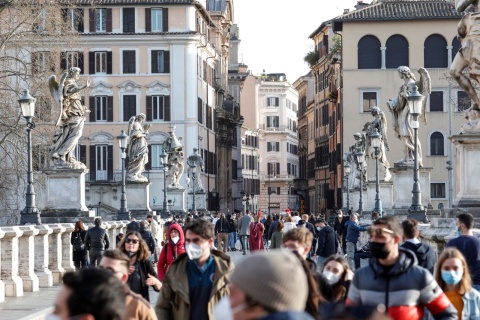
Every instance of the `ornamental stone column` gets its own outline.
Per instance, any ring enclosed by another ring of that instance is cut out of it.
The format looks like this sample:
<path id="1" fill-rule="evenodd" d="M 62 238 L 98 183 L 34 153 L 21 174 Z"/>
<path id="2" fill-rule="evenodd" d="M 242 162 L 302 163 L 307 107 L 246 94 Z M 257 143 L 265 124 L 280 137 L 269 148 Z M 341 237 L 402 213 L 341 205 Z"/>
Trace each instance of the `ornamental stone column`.
<path id="1" fill-rule="evenodd" d="M 61 233 L 62 249 L 62 260 L 61 264 L 65 272 L 75 271 L 75 267 L 73 261 L 73 248 L 71 244 L 71 235 L 74 229 L 74 224 L 70 223 L 63 223 L 61 227 L 65 228 L 65 232 Z"/>
<path id="2" fill-rule="evenodd" d="M 39 291 L 39 280 L 38 276 L 34 273 L 35 250 L 35 244 L 34 246 L 36 235 L 39 235 L 39 230 L 32 225 L 27 225 L 25 226 L 21 226 L 19 227 L 23 234 L 19 239 L 19 275 L 23 282 L 23 288 L 25 292 L 32 292 Z"/>
<path id="3" fill-rule="evenodd" d="M 53 284 L 53 277 L 52 273 L 49 269 L 49 236 L 54 231 L 45 224 L 34 226 L 39 231 L 38 235 L 34 239 L 34 249 L 35 253 L 34 260 L 34 269 L 37 276 L 39 280 L 39 287 L 51 287 Z"/>
<path id="4" fill-rule="evenodd" d="M 19 275 L 19 237 L 23 234 L 19 227 L 2 227 L 1 229 L 5 234 L 2 240 L 0 250 L 2 254 L 1 261 L 2 259 L 0 278 L 5 282 L 5 297 L 18 297 L 23 295 L 23 282 Z"/>
<path id="5" fill-rule="evenodd" d="M 67 229 L 60 224 L 49 224 L 48 226 L 53 230 L 49 238 L 49 261 L 48 266 L 52 273 L 53 279 L 53 284 L 61 283 L 65 270 L 62 265 L 62 234 Z"/>
<path id="6" fill-rule="evenodd" d="M 1 279 L 0 281 L 0 302 L 4 302 L 5 300 L 5 284 Z M 2 246 L 2 241 L 5 234 L 5 232 L 4 231 L 0 229 L 0 249 Z M 2 267 L 3 256 L 2 253 L 2 250 L 0 250 L 0 271 Z"/>

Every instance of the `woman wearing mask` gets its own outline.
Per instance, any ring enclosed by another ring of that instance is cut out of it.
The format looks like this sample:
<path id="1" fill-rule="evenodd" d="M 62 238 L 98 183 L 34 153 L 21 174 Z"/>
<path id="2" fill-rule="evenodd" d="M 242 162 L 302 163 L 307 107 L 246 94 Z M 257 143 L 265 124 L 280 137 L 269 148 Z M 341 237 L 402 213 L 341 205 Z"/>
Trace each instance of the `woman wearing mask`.
<path id="1" fill-rule="evenodd" d="M 152 286 L 156 292 L 160 291 L 162 284 L 158 278 L 152 261 L 150 258 L 150 253 L 147 244 L 142 238 L 139 232 L 135 231 L 129 231 L 119 244 L 117 248 L 126 254 L 130 257 L 130 268 L 127 283 L 130 289 L 134 292 L 142 295 L 142 297 L 149 301 L 149 292 L 148 288 Z"/>
<path id="2" fill-rule="evenodd" d="M 184 234 L 182 228 L 179 224 L 173 223 L 169 228 L 167 234 L 168 237 L 167 242 L 163 247 L 160 253 L 157 267 L 158 277 L 159 281 L 163 281 L 166 271 L 167 273 L 168 268 L 173 261 L 175 261 L 180 254 L 185 253 L 184 240 Z"/>
<path id="3" fill-rule="evenodd" d="M 471 279 L 466 261 L 461 252 L 452 247 L 447 247 L 442 253 L 439 258 L 436 268 L 435 276 L 438 283 L 458 312 L 458 320 L 476 319 L 480 319 L 480 293 L 473 288 Z"/>
<path id="4" fill-rule="evenodd" d="M 354 274 L 349 267 L 347 262 L 342 256 L 338 255 L 332 255 L 325 260 L 322 271 L 323 276 L 327 279 L 329 283 L 332 287 L 333 292 L 333 296 L 331 302 L 343 302 L 346 300 L 349 287 Z"/>

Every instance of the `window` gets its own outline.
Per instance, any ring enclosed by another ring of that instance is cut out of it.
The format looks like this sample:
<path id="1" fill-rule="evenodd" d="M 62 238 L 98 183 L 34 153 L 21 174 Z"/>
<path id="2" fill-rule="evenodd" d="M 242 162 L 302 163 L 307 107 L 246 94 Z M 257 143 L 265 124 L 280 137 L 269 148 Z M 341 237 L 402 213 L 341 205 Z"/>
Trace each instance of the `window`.
<path id="1" fill-rule="evenodd" d="M 145 8 L 145 26 L 146 32 L 168 32 L 168 8 Z"/>
<path id="2" fill-rule="evenodd" d="M 163 120 L 164 118 L 164 96 L 152 96 L 152 112 L 153 120 Z"/>
<path id="3" fill-rule="evenodd" d="M 393 35 L 387 40 L 386 45 L 386 69 L 396 69 L 400 66 L 409 66 L 409 46 L 408 42 L 406 38 L 400 35 Z"/>
<path id="4" fill-rule="evenodd" d="M 270 175 L 279 175 L 280 173 L 280 163 L 276 162 L 269 162 L 271 163 L 267 163 L 267 174 Z"/>
<path id="5" fill-rule="evenodd" d="M 461 112 L 459 111 L 464 111 L 470 108 L 471 104 L 471 100 L 467 93 L 463 91 L 459 90 L 458 92 L 457 90 L 457 110 L 455 111 Z"/>
<path id="6" fill-rule="evenodd" d="M 432 112 L 443 112 L 444 110 L 444 100 L 443 95 L 444 97 L 444 92 L 442 91 L 432 91 L 430 95 L 430 99 L 429 100 L 430 106 L 429 111 Z"/>
<path id="7" fill-rule="evenodd" d="M 134 95 L 124 95 L 123 98 L 123 121 L 128 122 L 131 117 L 136 115 L 136 96 Z"/>
<path id="8" fill-rule="evenodd" d="M 170 121 L 170 96 L 157 95 L 159 96 L 147 96 L 147 105 L 146 112 L 147 121 L 161 120 L 166 121 Z"/>
<path id="9" fill-rule="evenodd" d="M 431 183 L 430 186 L 431 194 L 431 198 L 446 198 L 445 185 L 445 183 Z"/>
<path id="10" fill-rule="evenodd" d="M 36 13 L 37 18 L 33 23 L 33 31 L 38 33 L 46 31 L 47 21 L 47 12 L 44 10 L 40 10 L 40 11 L 37 15 Z"/>
<path id="11" fill-rule="evenodd" d="M 444 37 L 438 34 L 433 34 L 428 37 L 425 41 L 424 46 L 424 68 L 448 68 L 448 55 L 447 42 Z"/>
<path id="12" fill-rule="evenodd" d="M 197 98 L 197 120 L 199 124 L 203 124 L 203 102 L 201 98 Z"/>
<path id="13" fill-rule="evenodd" d="M 89 52 L 89 74 L 104 73 L 108 74 L 112 74 L 112 52 L 108 51 L 106 52 Z"/>
<path id="14" fill-rule="evenodd" d="M 123 15 L 123 32 L 126 33 L 131 33 L 135 32 L 135 8 L 124 8 L 122 9 Z"/>
<path id="15" fill-rule="evenodd" d="M 96 96 L 94 97 L 90 97 L 90 115 L 89 122 L 104 121 L 113 122 L 113 96 Z"/>
<path id="16" fill-rule="evenodd" d="M 279 126 L 279 116 L 267 116 L 267 127 L 274 127 L 278 128 Z"/>
<path id="17" fill-rule="evenodd" d="M 381 51 L 380 49 L 381 45 L 379 40 L 374 36 L 369 35 L 361 38 L 358 44 L 358 69 L 381 69 Z"/>
<path id="18" fill-rule="evenodd" d="M 66 70 L 67 70 L 72 67 L 77 67 L 81 69 L 81 73 L 83 74 L 83 52 L 74 52 L 70 51 L 68 52 L 63 52 L 61 55 L 61 69 Z"/>
<path id="19" fill-rule="evenodd" d="M 152 31 L 163 31 L 163 26 L 162 21 L 163 23 L 162 13 L 162 9 L 152 9 L 152 14 L 151 18 L 152 24 L 151 23 Z"/>
<path id="20" fill-rule="evenodd" d="M 106 32 L 107 18 L 106 19 L 107 11 L 106 9 L 96 9 L 95 12 L 95 32 Z"/>
<path id="21" fill-rule="evenodd" d="M 435 132 L 431 134 L 430 139 L 430 155 L 439 155 L 443 156 L 445 155 L 444 150 L 444 137 L 442 133 L 440 132 Z"/>
<path id="22" fill-rule="evenodd" d="M 277 97 L 271 97 L 267 98 L 267 106 L 270 107 L 278 107 L 279 105 L 279 98 Z"/>
<path id="23" fill-rule="evenodd" d="M 124 50 L 123 53 L 123 73 L 126 74 L 131 74 L 136 73 L 136 51 L 134 50 Z"/>
<path id="24" fill-rule="evenodd" d="M 105 96 L 98 96 L 100 97 L 95 97 L 95 105 L 96 121 L 106 121 L 107 119 L 107 97 Z"/>
<path id="25" fill-rule="evenodd" d="M 50 52 L 47 52 L 42 51 L 38 52 L 32 52 L 32 73 L 35 74 L 42 73 L 52 69 Z"/>
<path id="26" fill-rule="evenodd" d="M 170 71 L 170 53 L 169 51 L 157 50 L 152 50 L 151 53 L 151 73 L 169 73 Z"/>
<path id="27" fill-rule="evenodd" d="M 457 37 L 453 37 L 455 38 L 452 41 L 452 58 L 454 58 L 461 47 L 461 44 Z"/>
<path id="28" fill-rule="evenodd" d="M 74 9 L 68 9 L 64 8 L 63 10 L 62 8 L 62 15 L 63 17 L 65 22 L 70 26 L 72 30 L 80 32 L 84 32 L 84 26 L 83 19 L 84 13 L 83 9 L 78 8 Z"/>
<path id="29" fill-rule="evenodd" d="M 279 142 L 267 142 L 267 151 L 270 152 L 276 152 L 280 151 L 279 145 L 280 146 Z"/>
<path id="30" fill-rule="evenodd" d="M 160 160 L 160 155 L 162 154 L 163 150 L 163 145 L 159 144 L 153 144 L 148 147 L 150 147 L 149 154 L 150 158 L 149 161 L 151 164 L 151 168 L 156 169 L 163 169 L 163 167 Z"/>
<path id="31" fill-rule="evenodd" d="M 95 165 L 96 171 L 96 180 L 107 180 L 108 178 L 108 152 L 107 145 L 97 145 L 96 148 L 96 161 Z"/>
<path id="32" fill-rule="evenodd" d="M 275 194 L 280 195 L 280 192 L 281 188 L 279 187 L 268 187 L 268 194 Z"/>
<path id="33" fill-rule="evenodd" d="M 370 110 L 373 106 L 377 106 L 377 92 L 362 92 L 362 100 L 363 112 L 370 112 Z"/>
<path id="34" fill-rule="evenodd" d="M 95 52 L 95 73 L 106 73 L 106 61 L 107 57 L 106 52 Z"/>

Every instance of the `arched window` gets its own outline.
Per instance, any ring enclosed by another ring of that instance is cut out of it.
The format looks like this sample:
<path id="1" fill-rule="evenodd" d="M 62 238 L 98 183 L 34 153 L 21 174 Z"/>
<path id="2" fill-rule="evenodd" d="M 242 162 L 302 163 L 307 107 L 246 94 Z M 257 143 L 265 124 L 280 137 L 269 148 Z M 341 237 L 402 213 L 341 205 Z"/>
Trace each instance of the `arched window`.
<path id="1" fill-rule="evenodd" d="M 430 137 L 430 155 L 434 156 L 435 155 L 445 155 L 444 150 L 444 137 L 442 133 L 437 131 L 437 132 L 432 133 Z"/>
<path id="2" fill-rule="evenodd" d="M 452 42 L 452 59 L 454 59 L 457 53 L 461 47 L 461 44 L 459 40 L 455 37 Z"/>
<path id="3" fill-rule="evenodd" d="M 438 34 L 435 34 L 428 36 L 424 43 L 424 68 L 448 68 L 448 55 L 447 42 L 444 37 Z"/>
<path id="4" fill-rule="evenodd" d="M 409 66 L 409 47 L 408 42 L 406 38 L 400 35 L 393 35 L 387 40 L 386 45 L 386 69 L 395 69 L 401 66 Z"/>
<path id="5" fill-rule="evenodd" d="M 361 38 L 358 44 L 358 69 L 381 69 L 381 55 L 380 46 L 381 46 L 380 42 L 376 36 L 368 35 Z"/>

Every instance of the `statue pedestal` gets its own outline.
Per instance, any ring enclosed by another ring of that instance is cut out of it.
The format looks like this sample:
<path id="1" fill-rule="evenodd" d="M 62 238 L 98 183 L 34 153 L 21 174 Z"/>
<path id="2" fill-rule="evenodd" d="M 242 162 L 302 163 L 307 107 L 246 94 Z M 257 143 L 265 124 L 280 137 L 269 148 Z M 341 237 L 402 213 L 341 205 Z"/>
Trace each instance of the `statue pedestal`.
<path id="1" fill-rule="evenodd" d="M 186 212 L 185 199 L 185 189 L 178 189 L 180 188 L 171 189 L 167 188 L 167 205 L 169 210 L 171 214 L 182 214 Z M 162 206 L 163 204 L 163 198 L 161 204 Z"/>
<path id="2" fill-rule="evenodd" d="M 149 192 L 150 182 L 142 182 L 126 181 L 126 187 L 127 207 L 131 214 L 132 218 L 136 218 L 138 220 L 144 220 L 148 214 L 152 214 L 152 210 L 149 205 Z"/>
<path id="3" fill-rule="evenodd" d="M 412 203 L 413 175 L 413 166 L 396 166 L 393 168 L 389 168 L 392 174 L 393 188 L 393 209 L 408 209 Z M 421 204 L 426 208 L 432 209 L 430 194 L 430 172 L 434 169 L 430 167 L 423 167 L 419 169 L 419 179 L 421 194 Z"/>
<path id="4" fill-rule="evenodd" d="M 195 206 L 197 211 L 207 211 L 206 208 L 206 202 L 207 194 L 204 192 L 195 192 Z M 187 209 L 191 209 L 192 208 L 193 200 L 193 192 L 189 192 L 188 195 L 188 200 L 189 208 Z"/>
<path id="5" fill-rule="evenodd" d="M 480 157 L 480 135 L 464 134 L 460 135 L 455 135 L 450 137 L 456 148 L 455 172 L 454 195 L 453 207 L 480 207 L 480 200 L 479 196 L 480 192 L 480 171 L 478 168 L 478 164 Z"/>
<path id="6" fill-rule="evenodd" d="M 382 203 L 382 212 L 388 213 L 393 206 L 393 181 L 379 181 L 379 196 Z M 364 206 L 364 210 L 373 211 L 375 207 L 376 187 L 375 181 L 368 181 L 367 188 L 366 197 L 368 200 L 368 207 Z M 364 194 L 364 200 L 365 198 L 365 192 Z"/>

